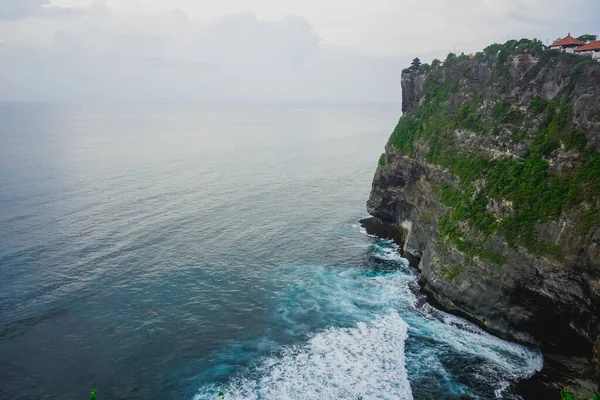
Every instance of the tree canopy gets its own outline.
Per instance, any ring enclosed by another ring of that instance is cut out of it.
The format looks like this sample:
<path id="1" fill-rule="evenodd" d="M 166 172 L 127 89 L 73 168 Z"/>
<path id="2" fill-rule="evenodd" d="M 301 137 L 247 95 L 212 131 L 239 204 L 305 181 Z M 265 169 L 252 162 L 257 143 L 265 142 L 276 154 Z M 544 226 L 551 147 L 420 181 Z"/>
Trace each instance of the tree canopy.
<path id="1" fill-rule="evenodd" d="M 578 37 L 576 39 L 584 42 L 591 42 L 597 40 L 598 35 L 589 34 L 585 34 Z"/>

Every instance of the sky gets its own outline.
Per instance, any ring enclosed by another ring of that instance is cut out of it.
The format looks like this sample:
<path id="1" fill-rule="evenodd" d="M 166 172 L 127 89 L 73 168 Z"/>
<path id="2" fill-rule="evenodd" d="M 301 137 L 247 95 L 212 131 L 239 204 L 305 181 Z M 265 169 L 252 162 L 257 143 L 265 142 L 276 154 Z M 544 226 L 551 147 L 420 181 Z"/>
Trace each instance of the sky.
<path id="1" fill-rule="evenodd" d="M 309 101 L 400 102 L 400 73 L 416 55 L 424 62 L 444 57 L 451 51 L 473 53 L 492 43 L 525 37 L 550 42 L 569 33 L 576 36 L 586 33 L 600 34 L 600 0 L 217 0 L 0 0 L 0 101 L 97 102 Z"/>

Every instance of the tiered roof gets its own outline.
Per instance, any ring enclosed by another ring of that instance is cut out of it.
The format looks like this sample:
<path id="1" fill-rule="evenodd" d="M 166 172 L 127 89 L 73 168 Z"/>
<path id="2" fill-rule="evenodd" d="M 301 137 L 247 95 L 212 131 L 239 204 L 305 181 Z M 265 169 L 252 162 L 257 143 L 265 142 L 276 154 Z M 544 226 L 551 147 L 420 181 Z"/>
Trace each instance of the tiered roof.
<path id="1" fill-rule="evenodd" d="M 585 44 L 585 43 L 574 38 L 569 34 L 564 38 L 552 44 L 550 47 L 554 47 L 573 46 L 581 46 Z"/>
<path id="2" fill-rule="evenodd" d="M 584 45 L 576 49 L 575 51 L 579 52 L 588 51 L 600 51 L 600 40 L 597 40 Z"/>

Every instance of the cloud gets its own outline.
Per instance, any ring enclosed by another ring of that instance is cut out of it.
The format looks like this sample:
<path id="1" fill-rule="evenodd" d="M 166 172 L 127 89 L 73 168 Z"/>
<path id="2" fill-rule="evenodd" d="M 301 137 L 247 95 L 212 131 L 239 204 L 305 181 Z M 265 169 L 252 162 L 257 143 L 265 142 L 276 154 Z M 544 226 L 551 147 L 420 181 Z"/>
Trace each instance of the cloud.
<path id="1" fill-rule="evenodd" d="M 374 57 L 323 45 L 319 36 L 305 18 L 297 15 L 287 15 L 275 20 L 261 20 L 251 13 L 232 14 L 204 24 L 192 22 L 182 12 L 170 12 L 150 17 L 121 19 L 113 14 L 102 19 L 88 14 L 80 24 L 74 24 L 68 29 L 49 27 L 47 33 L 52 39 L 49 45 L 31 44 L 12 44 L 0 52 L 0 75 L 6 78 L 0 91 L 0 98 L 18 100 L 75 101 L 101 100 L 116 101 L 278 101 L 285 100 L 308 101 L 313 100 L 332 101 L 351 100 L 399 101 L 399 87 L 389 84 L 398 80 L 400 67 L 406 62 L 390 57 Z"/>
<path id="2" fill-rule="evenodd" d="M 78 10 L 70 8 L 64 8 L 52 6 L 50 0 L 0 0 L 0 20 L 17 20 L 30 17 L 40 17 L 49 18 L 70 17 L 79 14 Z"/>
<path id="3" fill-rule="evenodd" d="M 556 0 L 385 0 L 372 0 L 368 5 L 358 0 L 330 0 L 325 4 L 320 0 L 243 0 L 216 3 L 199 0 L 145 0 L 143 11 L 131 0 L 79 2 L 74 9 L 75 0 L 49 4 L 49 0 L 0 0 L 4 21 L 0 25 L 0 36 L 6 43 L 0 46 L 0 100 L 61 100 L 159 101 L 302 100 L 399 101 L 399 73 L 416 54 L 424 61 L 444 57 L 450 51 L 474 52 L 493 42 L 503 42 L 509 38 L 536 37 L 544 40 L 567 34 L 594 33 L 598 12 L 592 4 L 595 0 L 573 0 L 567 3 Z M 253 12 L 228 13 L 228 8 L 257 9 Z"/>
<path id="4" fill-rule="evenodd" d="M 269 65 L 294 64 L 307 59 L 317 51 L 320 40 L 318 35 L 308 21 L 303 17 L 292 15 L 287 15 L 277 21 L 260 21 L 254 14 L 246 13 L 227 16 L 209 25 L 198 34 L 194 44 L 196 52 L 217 62 L 226 64 L 231 63 L 240 66 L 261 65 L 265 68 Z"/>

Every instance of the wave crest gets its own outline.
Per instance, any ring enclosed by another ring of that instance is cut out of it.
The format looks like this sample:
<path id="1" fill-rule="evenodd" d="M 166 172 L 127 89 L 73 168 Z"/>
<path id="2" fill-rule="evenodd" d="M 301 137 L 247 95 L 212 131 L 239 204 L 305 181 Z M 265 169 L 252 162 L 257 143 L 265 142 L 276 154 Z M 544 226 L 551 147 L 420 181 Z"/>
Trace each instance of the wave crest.
<path id="1" fill-rule="evenodd" d="M 407 337 L 407 325 L 395 311 L 386 315 L 377 317 L 370 325 L 362 322 L 351 328 L 330 328 L 312 337 L 306 345 L 286 348 L 279 357 L 272 357 L 263 362 L 249 378 L 239 378 L 232 380 L 226 390 L 215 386 L 203 388 L 194 398 L 195 400 L 214 399 L 219 390 L 226 391 L 226 399 L 341 399 L 384 399 L 412 400 L 412 394 L 406 370 L 404 344 Z"/>

